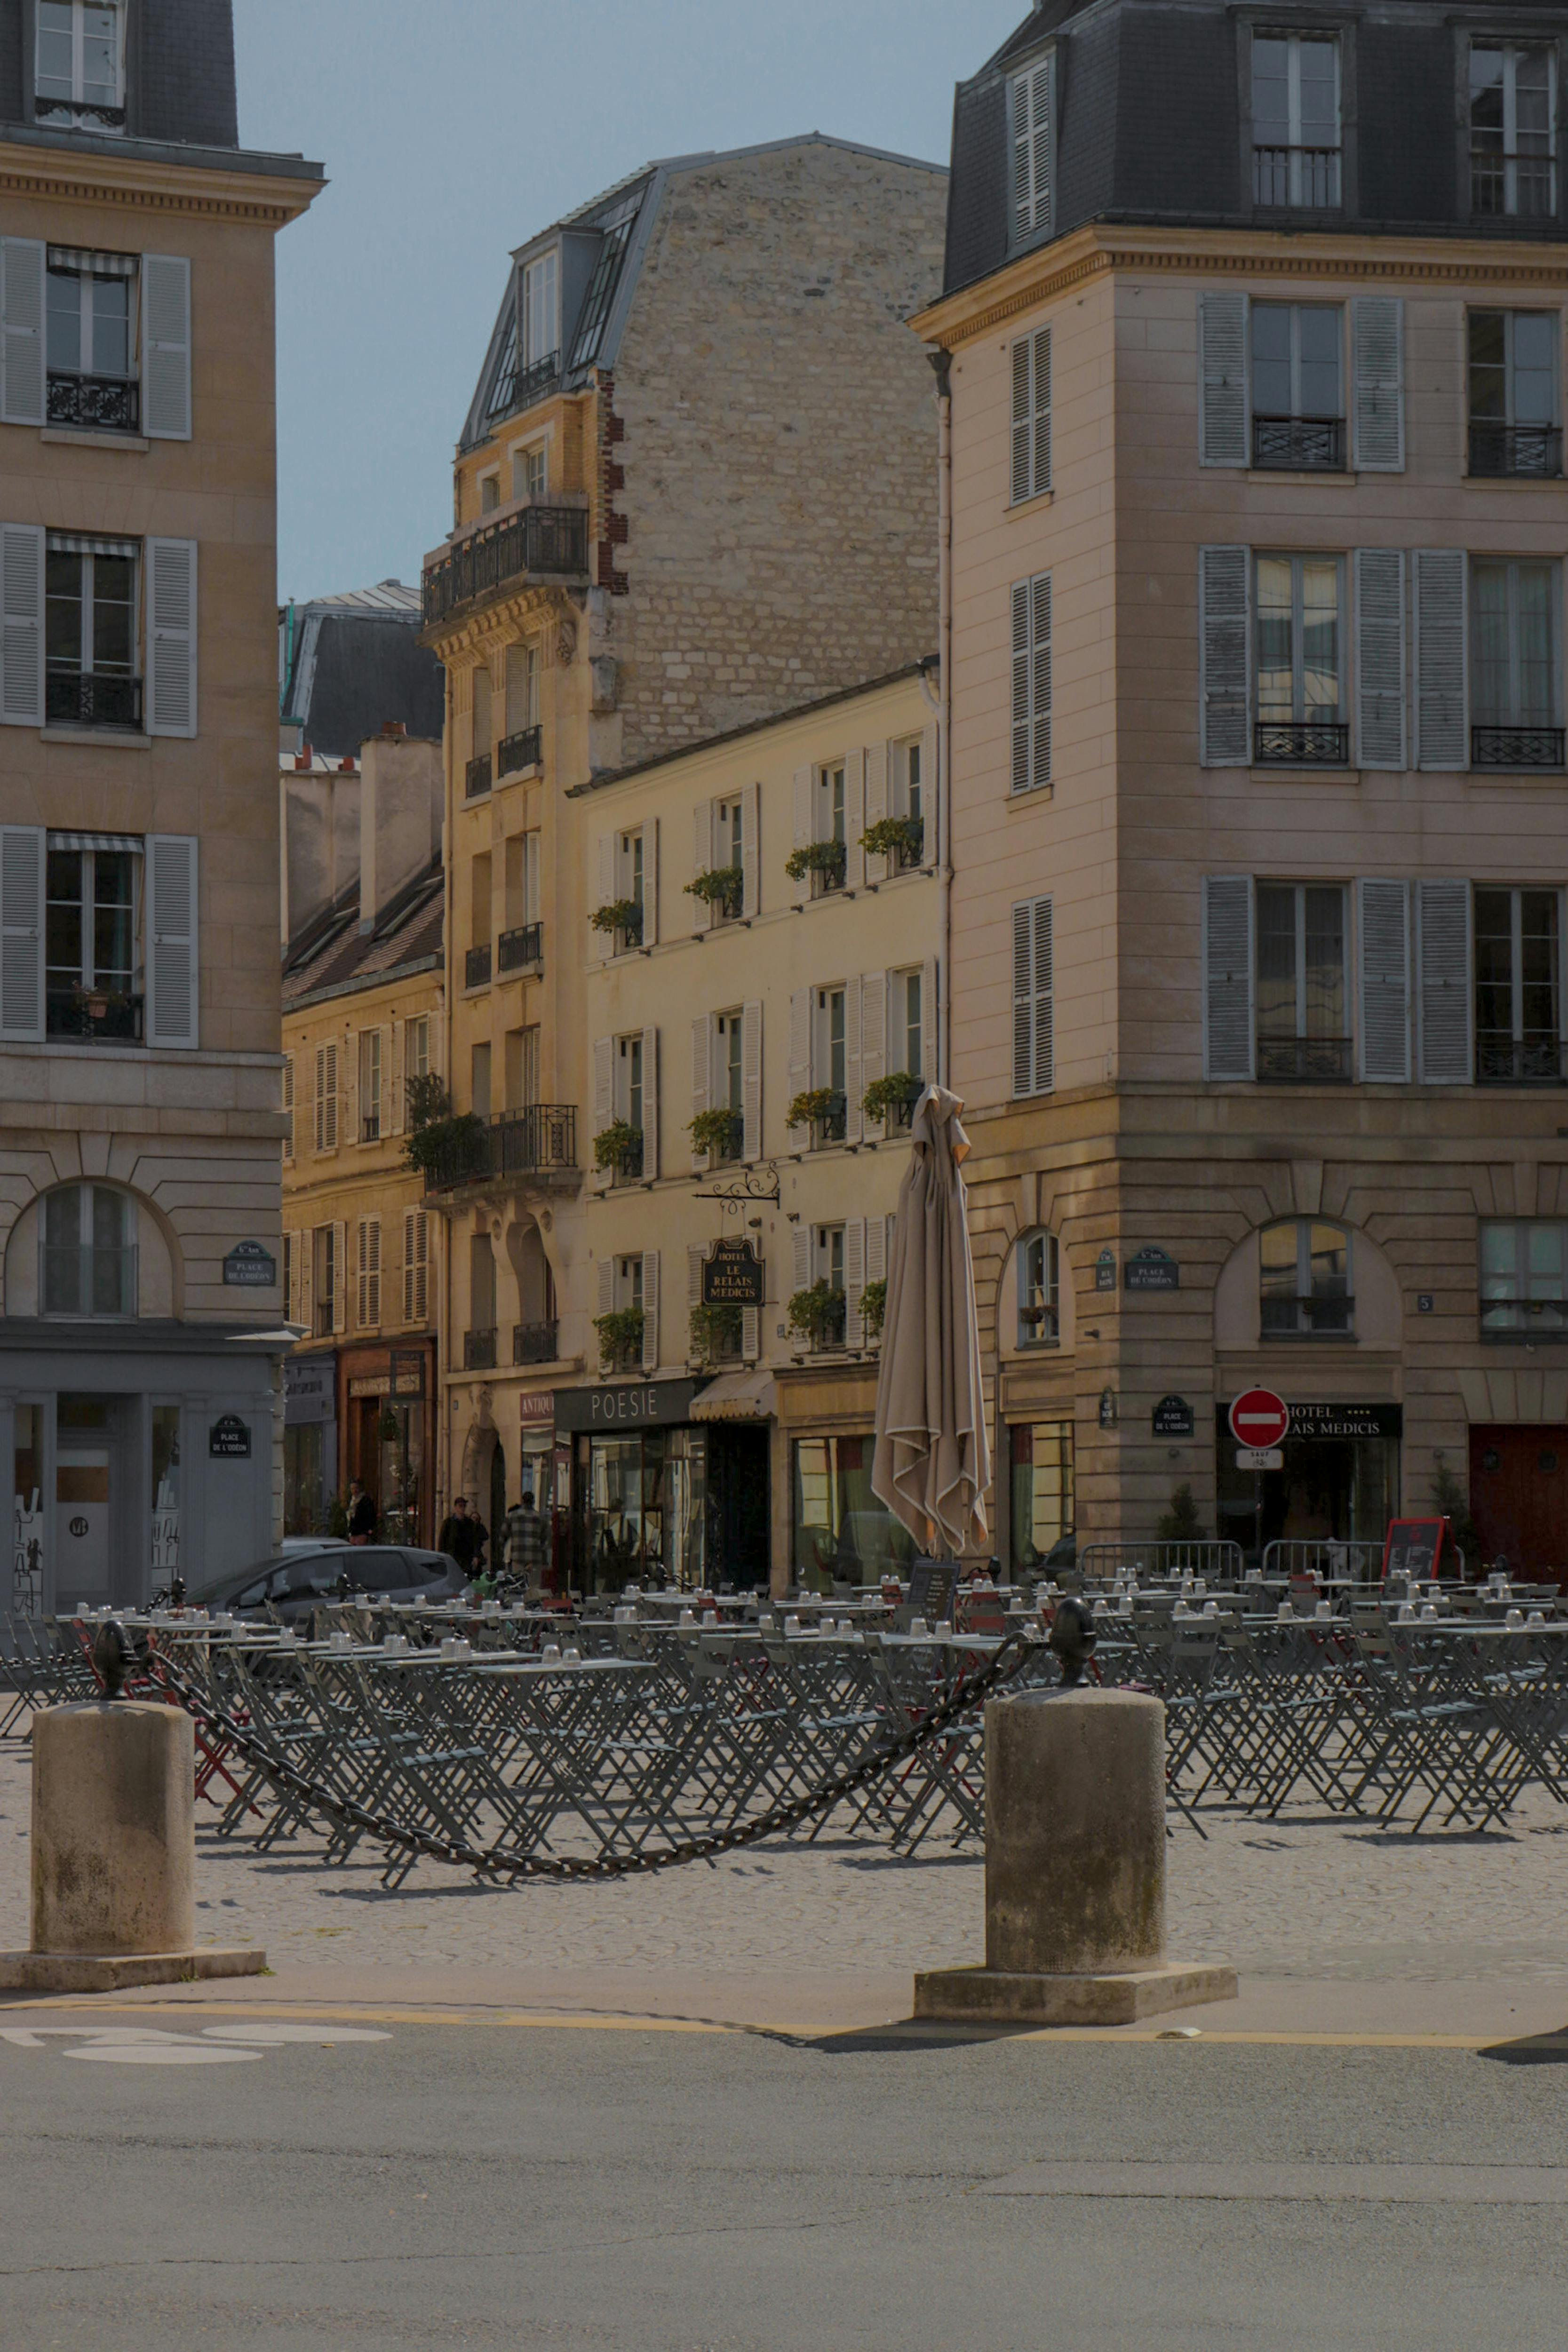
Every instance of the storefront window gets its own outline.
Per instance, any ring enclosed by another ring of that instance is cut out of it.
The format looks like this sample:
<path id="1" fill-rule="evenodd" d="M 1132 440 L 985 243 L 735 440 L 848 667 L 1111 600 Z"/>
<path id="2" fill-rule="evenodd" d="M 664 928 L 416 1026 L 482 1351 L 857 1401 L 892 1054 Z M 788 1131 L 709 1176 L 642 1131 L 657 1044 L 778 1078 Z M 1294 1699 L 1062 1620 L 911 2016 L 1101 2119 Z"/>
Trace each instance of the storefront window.
<path id="1" fill-rule="evenodd" d="M 424 1401 L 392 1400 L 383 1405 L 379 1418 L 379 1475 L 376 1488 L 380 1504 L 380 1535 L 384 1542 L 417 1545 L 420 1541 L 421 1508 L 424 1488 Z"/>
<path id="2" fill-rule="evenodd" d="M 1281 1469 L 1258 1472 L 1237 1467 L 1237 1446 L 1225 1418 L 1226 1406 L 1218 1408 L 1216 1449 L 1217 1535 L 1238 1541 L 1249 1558 L 1259 1560 L 1264 1548 L 1276 1539 L 1378 1541 L 1399 1508 L 1400 1452 L 1397 1407 L 1293 1404 L 1291 1428 L 1284 1440 Z"/>
<path id="3" fill-rule="evenodd" d="M 1035 1572 L 1044 1565 L 1053 1547 L 1074 1530 L 1074 1432 L 1071 1421 L 1012 1425 L 1010 1432 L 1011 1481 L 1011 1566 L 1014 1575 Z"/>
<path id="4" fill-rule="evenodd" d="M 152 1565 L 154 1584 L 164 1584 L 180 1572 L 180 1490 L 179 1407 L 172 1405 L 154 1405 L 152 1412 L 151 1492 L 153 1496 Z"/>
<path id="5" fill-rule="evenodd" d="M 871 1491 L 870 1481 L 875 1438 L 864 1435 L 796 1440 L 793 1448 L 792 1556 L 795 1580 L 806 1585 L 822 1580 L 856 1584 L 876 1583 L 884 1573 L 902 1571 L 915 1555 L 914 1540 Z"/>
<path id="6" fill-rule="evenodd" d="M 655 1431 L 633 1436 L 590 1439 L 587 1570 L 591 1591 L 617 1593 L 629 1581 L 665 1577 L 673 1568 L 666 1548 L 670 1531 L 666 1432 Z"/>
<path id="7" fill-rule="evenodd" d="M 284 1532 L 291 1536 L 325 1533 L 327 1525 L 328 1488 L 325 1472 L 327 1424 L 317 1423 L 286 1426 L 284 1443 Z"/>
<path id="8" fill-rule="evenodd" d="M 45 1527 L 43 1507 L 42 1408 L 36 1404 L 20 1404 L 16 1408 L 13 1501 L 13 1574 L 10 1606 L 19 1614 L 37 1615 L 44 1606 Z"/>

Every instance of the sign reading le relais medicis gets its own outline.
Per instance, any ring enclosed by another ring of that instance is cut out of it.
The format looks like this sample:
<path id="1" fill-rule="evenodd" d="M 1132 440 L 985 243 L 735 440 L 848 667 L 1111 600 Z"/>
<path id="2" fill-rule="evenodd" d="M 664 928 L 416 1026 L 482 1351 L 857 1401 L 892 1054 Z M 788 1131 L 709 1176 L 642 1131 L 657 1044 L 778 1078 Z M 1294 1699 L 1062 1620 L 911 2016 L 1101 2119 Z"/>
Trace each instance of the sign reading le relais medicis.
<path id="1" fill-rule="evenodd" d="M 761 1307 L 764 1302 L 764 1267 L 745 1237 L 718 1239 L 701 1268 L 701 1301 L 708 1306 Z"/>

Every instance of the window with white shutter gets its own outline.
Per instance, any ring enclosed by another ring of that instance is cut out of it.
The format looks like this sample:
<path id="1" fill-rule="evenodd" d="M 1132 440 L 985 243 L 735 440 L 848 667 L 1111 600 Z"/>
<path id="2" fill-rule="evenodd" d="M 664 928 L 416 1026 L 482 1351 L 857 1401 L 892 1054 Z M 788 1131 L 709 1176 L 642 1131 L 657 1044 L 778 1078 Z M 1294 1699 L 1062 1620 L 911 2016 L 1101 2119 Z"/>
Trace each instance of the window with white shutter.
<path id="1" fill-rule="evenodd" d="M 0 237 L 0 422 L 42 427 L 46 420 L 46 245 L 40 240 Z"/>
<path id="2" fill-rule="evenodd" d="M 790 1005 L 789 1050 L 786 1101 L 791 1105 L 812 1087 L 812 990 L 792 991 Z M 790 1150 L 804 1151 L 810 1142 L 810 1127 L 791 1125 L 786 1132 Z"/>
<path id="3" fill-rule="evenodd" d="M 409 1210 L 404 1213 L 404 1320 L 405 1324 L 424 1324 L 428 1318 L 429 1216 L 427 1212 Z"/>
<path id="4" fill-rule="evenodd" d="M 1256 977 L 1256 1075 L 1259 1080 L 1302 1081 L 1345 1079 L 1352 1075 L 1345 963 L 1347 939 L 1344 888 L 1341 884 L 1259 882 L 1255 884 Z"/>
<path id="5" fill-rule="evenodd" d="M 146 542 L 147 586 L 148 732 L 155 736 L 195 737 L 198 731 L 197 654 L 197 545 L 192 541 L 150 538 Z"/>
<path id="6" fill-rule="evenodd" d="M 1012 754 L 1011 788 L 1014 795 L 1047 787 L 1051 781 L 1052 635 L 1052 575 L 1045 573 L 1015 584 L 1011 592 L 1012 639 Z"/>
<path id="7" fill-rule="evenodd" d="M 644 1370 L 651 1372 L 657 1370 L 659 1363 L 659 1252 L 651 1251 L 642 1254 L 641 1302 L 643 1315 L 641 1360 Z"/>
<path id="8" fill-rule="evenodd" d="M 1015 76 L 1008 85 L 1011 140 L 1013 152 L 1012 193 L 1013 235 L 1016 245 L 1052 231 L 1053 215 L 1056 61 L 1054 52 L 1032 68 Z"/>
<path id="9" fill-rule="evenodd" d="M 381 1319 L 381 1221 L 375 1217 L 357 1221 L 357 1282 L 356 1319 L 360 1329 L 379 1328 Z"/>
<path id="10" fill-rule="evenodd" d="M 1564 755 L 1562 669 L 1562 565 L 1559 560 L 1481 559 L 1469 559 L 1470 765 L 1474 768 L 1561 769 Z"/>
<path id="11" fill-rule="evenodd" d="M 763 1006 L 761 1001 L 749 1001 L 742 1006 L 742 1159 L 749 1163 L 761 1157 L 763 1150 L 762 1039 L 763 1026 Z"/>
<path id="12" fill-rule="evenodd" d="M 1356 656 L 1356 759 L 1363 768 L 1402 771 L 1406 767 L 1405 722 L 1405 558 L 1400 550 L 1359 549 L 1354 554 Z"/>
<path id="13" fill-rule="evenodd" d="M 1053 912 L 1051 898 L 1046 897 L 1015 904 L 1013 911 L 1013 1095 L 1023 1098 L 1052 1090 L 1054 1084 L 1053 986 Z"/>
<path id="14" fill-rule="evenodd" d="M 1205 1078 L 1211 1081 L 1247 1080 L 1254 1076 L 1254 917 L 1252 879 L 1248 877 L 1207 877 L 1204 887 L 1203 944 Z"/>
<path id="15" fill-rule="evenodd" d="M 1415 892 L 1418 965 L 1418 1066 L 1421 1081 L 1430 1084 L 1469 1084 L 1475 1070 L 1472 1043 L 1471 934 L 1471 890 L 1468 880 L 1421 881 Z"/>
<path id="16" fill-rule="evenodd" d="M 1503 887 L 1476 887 L 1473 906 L 1473 952 L 1475 981 L 1475 1075 L 1480 1082 L 1521 1085 L 1562 1082 L 1564 1074 L 1562 942 L 1563 934 L 1563 893 L 1557 887 L 1531 886 Z"/>
<path id="17" fill-rule="evenodd" d="M 1313 471 L 1342 469 L 1346 458 L 1342 398 L 1344 315 L 1342 306 L 1256 301 L 1250 304 L 1249 334 L 1250 454 L 1253 467 L 1262 469 Z"/>
<path id="18" fill-rule="evenodd" d="M 191 265 L 187 258 L 148 254 L 142 258 L 142 429 L 147 437 L 189 440 L 192 436 L 191 353 Z"/>
<path id="19" fill-rule="evenodd" d="M 1466 555 L 1458 550 L 1419 550 L 1415 553 L 1415 648 L 1417 767 L 1428 771 L 1463 770 L 1468 764 L 1467 688 Z"/>
<path id="20" fill-rule="evenodd" d="M 742 912 L 746 919 L 754 917 L 760 909 L 760 783 L 753 782 L 742 787 L 741 800 L 742 893 Z"/>
<path id="21" fill-rule="evenodd" d="M 338 1119 L 339 1099 L 338 1049 L 335 1041 L 320 1045 L 316 1051 L 315 1087 L 314 1149 L 320 1154 L 334 1152 L 338 1147 Z"/>
<path id="22" fill-rule="evenodd" d="M 1248 461 L 1248 399 L 1247 369 L 1248 298 L 1243 292 L 1208 292 L 1198 296 L 1199 404 L 1200 463 L 1212 467 L 1246 467 Z"/>
<path id="23" fill-rule="evenodd" d="M 1209 546 L 1200 549 L 1200 721 L 1202 764 L 1213 766 L 1237 766 L 1248 763 L 1248 731 L 1250 551 L 1244 546 Z"/>
<path id="24" fill-rule="evenodd" d="M 846 1345 L 854 1349 L 864 1348 L 866 1338 L 862 1301 L 866 1281 L 866 1257 L 867 1221 L 864 1217 L 847 1220 L 844 1226 L 844 1285 L 846 1298 Z"/>
<path id="25" fill-rule="evenodd" d="M 1410 1003 L 1409 890 L 1405 881 L 1364 878 L 1358 883 L 1358 923 L 1360 955 L 1360 1076 L 1367 1083 L 1407 1083 L 1411 1075 Z"/>
<path id="26" fill-rule="evenodd" d="M 41 1042 L 46 1034 L 45 947 L 46 834 L 42 827 L 0 825 L 0 1040 L 6 1042 Z"/>
<path id="27" fill-rule="evenodd" d="M 1011 500 L 1015 505 L 1048 491 L 1051 487 L 1051 329 L 1047 327 L 1019 338 L 1012 347 Z"/>
<path id="28" fill-rule="evenodd" d="M 710 1109 L 713 1054 L 713 1018 L 704 1013 L 693 1019 L 691 1033 L 692 1055 L 692 1119 L 694 1124 Z M 709 1168 L 711 1154 L 707 1144 L 699 1144 L 694 1134 L 691 1155 L 693 1169 L 700 1173 Z"/>
<path id="29" fill-rule="evenodd" d="M 44 628 L 46 534 L 42 527 L 8 523 L 0 525 L 0 722 L 41 728 L 45 714 L 44 671 Z"/>
<path id="30" fill-rule="evenodd" d="M 1351 303 L 1352 392 L 1352 466 L 1359 471 L 1403 471 L 1405 464 L 1403 358 L 1404 302 L 1396 297 L 1360 297 Z"/>
<path id="31" fill-rule="evenodd" d="M 194 1049 L 199 1045 L 198 845 L 196 837 L 152 835 L 146 838 L 147 1041 L 153 1046 Z"/>

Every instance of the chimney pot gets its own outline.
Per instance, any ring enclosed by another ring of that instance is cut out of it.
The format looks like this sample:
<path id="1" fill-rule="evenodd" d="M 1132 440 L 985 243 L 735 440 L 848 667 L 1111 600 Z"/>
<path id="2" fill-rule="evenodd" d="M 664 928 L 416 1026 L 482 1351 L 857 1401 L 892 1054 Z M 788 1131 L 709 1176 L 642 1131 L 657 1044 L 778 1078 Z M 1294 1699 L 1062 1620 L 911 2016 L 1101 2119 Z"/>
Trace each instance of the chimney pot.
<path id="1" fill-rule="evenodd" d="M 381 731 L 384 738 L 394 740 L 402 740 L 406 738 L 407 729 L 405 722 L 394 719 L 388 719 L 383 723 Z"/>

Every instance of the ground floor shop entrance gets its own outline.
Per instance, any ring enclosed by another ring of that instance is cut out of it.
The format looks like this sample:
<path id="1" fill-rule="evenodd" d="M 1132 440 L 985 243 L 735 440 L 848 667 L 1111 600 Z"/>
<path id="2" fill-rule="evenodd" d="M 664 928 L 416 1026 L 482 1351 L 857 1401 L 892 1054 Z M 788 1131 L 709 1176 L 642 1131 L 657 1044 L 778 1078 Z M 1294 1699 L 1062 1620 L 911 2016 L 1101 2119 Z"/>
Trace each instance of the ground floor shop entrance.
<path id="1" fill-rule="evenodd" d="M 1278 1538 L 1381 1542 L 1389 1521 L 1400 1509 L 1400 1451 L 1404 1413 L 1397 1404 L 1290 1402 L 1291 1426 L 1281 1448 L 1282 1466 L 1258 1471 L 1237 1467 L 1237 1448 L 1228 1428 L 1228 1399 L 1216 1407 L 1216 1535 L 1239 1542 L 1249 1559 L 1258 1560 L 1266 1545 Z"/>
<path id="2" fill-rule="evenodd" d="M 343 1434 L 342 1492 L 356 1479 L 375 1506 L 377 1539 L 387 1543 L 428 1546 L 434 1541 L 433 1500 L 427 1469 L 433 1444 L 432 1417 L 436 1389 L 433 1343 L 416 1341 L 405 1347 L 345 1349 L 340 1358 L 340 1416 Z"/>
<path id="3" fill-rule="evenodd" d="M 701 1383 L 683 1381 L 555 1391 L 557 1463 L 569 1464 L 570 1502 L 555 1479 L 554 1507 L 568 1510 L 568 1573 L 573 1590 L 616 1594 L 629 1582 L 673 1583 L 684 1591 L 725 1584 L 738 1591 L 766 1585 L 769 1571 L 770 1442 L 768 1423 L 700 1423 L 690 1417 Z"/>
<path id="4" fill-rule="evenodd" d="M 1510 1571 L 1568 1581 L 1568 1424 L 1484 1424 L 1472 1426 L 1469 1434 L 1469 1496 L 1471 1515 L 1481 1538 L 1483 1559 L 1489 1564 L 1506 1564 Z"/>

